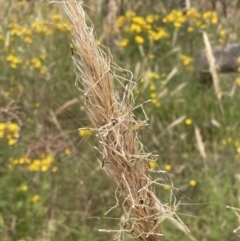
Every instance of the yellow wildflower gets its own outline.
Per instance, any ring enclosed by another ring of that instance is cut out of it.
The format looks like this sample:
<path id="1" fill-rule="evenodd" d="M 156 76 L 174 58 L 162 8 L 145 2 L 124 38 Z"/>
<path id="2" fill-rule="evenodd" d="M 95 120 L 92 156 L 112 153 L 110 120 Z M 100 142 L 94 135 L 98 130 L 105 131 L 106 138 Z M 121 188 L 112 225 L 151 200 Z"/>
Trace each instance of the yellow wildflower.
<path id="1" fill-rule="evenodd" d="M 10 131 L 15 132 L 13 131 L 18 131 L 19 130 L 19 126 L 15 123 L 8 123 L 7 127 Z"/>
<path id="2" fill-rule="evenodd" d="M 59 14 L 54 14 L 52 17 L 53 20 L 57 21 L 61 21 L 62 18 L 61 17 Z"/>
<path id="3" fill-rule="evenodd" d="M 221 29 L 219 32 L 220 36 L 223 37 L 226 35 L 226 30 L 225 29 Z"/>
<path id="4" fill-rule="evenodd" d="M 240 77 L 239 77 L 237 79 L 236 77 L 236 82 L 240 87 Z"/>
<path id="5" fill-rule="evenodd" d="M 0 130 L 5 130 L 6 126 L 6 124 L 4 123 L 0 123 Z"/>
<path id="6" fill-rule="evenodd" d="M 181 11 L 177 10 L 172 10 L 168 15 L 164 17 L 162 21 L 165 23 L 172 23 L 175 28 L 180 28 L 183 24 L 184 23 L 185 23 L 187 19 L 185 15 L 183 15 L 183 13 Z"/>
<path id="7" fill-rule="evenodd" d="M 41 161 L 37 159 L 35 159 L 35 160 L 31 162 L 32 163 L 28 166 L 28 170 L 31 172 L 39 171 L 41 166 Z"/>
<path id="8" fill-rule="evenodd" d="M 190 26 L 187 28 L 187 32 L 193 32 L 194 30 L 194 28 Z"/>
<path id="9" fill-rule="evenodd" d="M 156 100 L 158 101 L 156 102 L 155 106 L 159 108 L 160 106 L 161 108 L 161 104 L 160 101 Z"/>
<path id="10" fill-rule="evenodd" d="M 213 24 L 217 24 L 218 20 L 218 17 L 216 12 L 212 11 L 208 11 L 204 13 L 203 14 L 203 19 L 206 21 L 208 21 L 212 23 Z"/>
<path id="11" fill-rule="evenodd" d="M 155 98 L 151 99 L 151 101 L 156 107 L 160 107 L 161 105 L 160 101 Z"/>
<path id="12" fill-rule="evenodd" d="M 42 54 L 39 55 L 39 58 L 43 60 L 46 58 L 46 55 L 42 53 Z"/>
<path id="13" fill-rule="evenodd" d="M 169 185 L 164 185 L 164 189 L 166 190 L 170 190 L 171 186 Z"/>
<path id="14" fill-rule="evenodd" d="M 169 36 L 169 34 L 165 31 L 166 30 L 162 28 L 158 28 L 157 31 L 149 30 L 148 33 L 151 38 L 156 41 L 157 41 L 163 38 L 168 38 Z"/>
<path id="15" fill-rule="evenodd" d="M 71 152 L 70 148 L 66 148 L 64 151 L 65 154 L 67 155 L 71 153 Z"/>
<path id="16" fill-rule="evenodd" d="M 44 172 L 46 172 L 48 170 L 49 166 L 47 165 L 42 165 L 41 167 L 41 171 Z"/>
<path id="17" fill-rule="evenodd" d="M 24 36 L 24 41 L 25 43 L 29 43 L 29 44 L 33 42 L 33 39 L 31 37 L 27 36 L 25 38 Z"/>
<path id="18" fill-rule="evenodd" d="M 201 25 L 200 26 L 201 29 L 206 29 L 208 27 L 204 24 L 203 24 Z"/>
<path id="19" fill-rule="evenodd" d="M 25 156 L 23 156 L 18 159 L 18 164 L 23 165 L 24 164 L 28 164 L 32 161 L 30 159 Z"/>
<path id="20" fill-rule="evenodd" d="M 194 8 L 190 8 L 186 13 L 186 16 L 189 18 L 193 19 L 197 19 L 201 17 L 200 13 Z"/>
<path id="21" fill-rule="evenodd" d="M 34 67 L 34 68 L 39 69 L 40 69 L 42 65 L 40 60 L 37 58 L 33 58 L 31 61 Z"/>
<path id="22" fill-rule="evenodd" d="M 192 124 L 192 120 L 189 118 L 188 117 L 185 121 L 186 126 L 187 125 L 191 125 Z"/>
<path id="23" fill-rule="evenodd" d="M 172 166 L 168 164 L 166 166 L 165 164 L 165 169 L 166 171 L 170 171 L 172 168 Z"/>
<path id="24" fill-rule="evenodd" d="M 81 129 L 80 127 L 79 131 L 79 135 L 83 137 L 87 136 L 91 136 L 92 135 L 92 131 L 91 128 L 83 128 Z"/>
<path id="25" fill-rule="evenodd" d="M 130 19 L 135 16 L 136 16 L 136 13 L 130 10 L 126 12 L 125 16 Z"/>
<path id="26" fill-rule="evenodd" d="M 238 147 L 237 150 L 238 153 L 240 153 L 240 147 Z"/>
<path id="27" fill-rule="evenodd" d="M 54 173 L 57 172 L 58 168 L 59 167 L 55 166 L 52 168 L 52 172 Z"/>
<path id="28" fill-rule="evenodd" d="M 154 99 L 157 97 L 156 93 L 151 93 L 150 96 L 153 100 Z"/>
<path id="29" fill-rule="evenodd" d="M 138 16 L 134 16 L 132 19 L 133 22 L 140 25 L 145 25 L 146 23 L 143 17 Z"/>
<path id="30" fill-rule="evenodd" d="M 51 165 L 49 164 L 53 163 L 54 160 L 53 157 L 54 156 L 48 155 L 42 159 L 42 161 L 44 164 Z"/>
<path id="31" fill-rule="evenodd" d="M 155 84 L 150 84 L 150 87 L 149 87 L 151 91 L 155 90 L 156 88 Z"/>
<path id="32" fill-rule="evenodd" d="M 153 59 L 155 59 L 155 55 L 151 54 L 150 55 L 149 53 L 148 58 L 152 60 Z"/>
<path id="33" fill-rule="evenodd" d="M 141 26 L 137 24 L 133 23 L 130 25 L 129 31 L 133 33 L 140 33 L 142 30 Z"/>
<path id="34" fill-rule="evenodd" d="M 157 104 L 157 99 L 155 98 L 150 100 L 152 101 L 151 102 L 155 105 Z"/>
<path id="35" fill-rule="evenodd" d="M 40 107 L 40 103 L 39 102 L 35 102 L 34 106 L 35 108 L 39 108 Z"/>
<path id="36" fill-rule="evenodd" d="M 152 169 L 156 169 L 157 166 L 155 161 L 153 160 L 149 160 L 148 163 L 150 168 Z"/>
<path id="37" fill-rule="evenodd" d="M 197 184 L 196 180 L 193 179 L 189 181 L 189 185 L 193 187 L 195 187 Z"/>
<path id="38" fill-rule="evenodd" d="M 152 72 L 152 71 L 148 73 L 148 77 L 150 78 L 154 78 L 155 76 L 155 72 Z"/>
<path id="39" fill-rule="evenodd" d="M 39 195 L 35 195 L 31 198 L 31 202 L 34 203 L 38 202 L 40 200 L 40 196 Z"/>
<path id="40" fill-rule="evenodd" d="M 118 17 L 117 21 L 117 25 L 118 27 L 122 27 L 124 25 L 125 21 L 125 17 L 123 16 L 119 16 L 121 17 Z"/>
<path id="41" fill-rule="evenodd" d="M 126 39 L 122 39 L 119 44 L 121 47 L 126 47 L 128 45 L 129 41 L 129 40 L 125 38 Z"/>
<path id="42" fill-rule="evenodd" d="M 16 68 L 18 65 L 19 64 L 21 63 L 21 59 L 16 56 L 12 55 L 14 54 L 9 54 L 7 57 L 7 61 L 11 63 L 11 67 L 14 68 Z"/>
<path id="43" fill-rule="evenodd" d="M 144 43 L 144 38 L 138 35 L 136 37 L 135 35 L 135 39 L 136 43 L 140 45 Z"/>
<path id="44" fill-rule="evenodd" d="M 184 65 L 186 66 L 190 65 L 193 61 L 194 60 L 190 57 L 185 55 L 181 55 L 180 57 L 183 62 Z"/>
<path id="45" fill-rule="evenodd" d="M 24 192 L 28 190 L 28 185 L 24 184 L 23 184 L 16 190 L 21 191 L 23 191 Z"/>
<path id="46" fill-rule="evenodd" d="M 148 15 L 146 18 L 146 22 L 149 23 L 153 23 L 153 22 L 158 20 L 159 18 L 159 16 L 157 15 Z"/>

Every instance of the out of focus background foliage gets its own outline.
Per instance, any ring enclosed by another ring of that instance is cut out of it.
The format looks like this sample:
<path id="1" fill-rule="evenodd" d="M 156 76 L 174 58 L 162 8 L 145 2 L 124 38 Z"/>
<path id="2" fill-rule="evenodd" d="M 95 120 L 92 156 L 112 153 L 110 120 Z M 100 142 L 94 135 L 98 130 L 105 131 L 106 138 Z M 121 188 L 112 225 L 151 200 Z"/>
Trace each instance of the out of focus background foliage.
<path id="1" fill-rule="evenodd" d="M 133 72 L 135 81 L 140 81 L 135 93 L 136 105 L 149 99 L 153 100 L 144 106 L 149 119 L 149 127 L 137 127 L 141 140 L 149 150 L 159 155 L 157 163 L 149 163 L 153 170 L 159 168 L 166 171 L 176 188 L 173 191 L 169 183 L 155 189 L 160 200 L 177 205 L 178 215 L 190 230 L 192 237 L 187 236 L 169 221 L 164 221 L 162 230 L 167 240 L 194 240 L 209 241 L 224 240 L 232 241 L 239 240 L 239 232 L 233 232 L 240 224 L 238 213 L 226 208 L 227 205 L 239 208 L 240 166 L 240 76 L 237 72 L 219 75 L 222 97 L 220 105 L 211 83 L 203 84 L 199 82 L 199 57 L 204 46 L 202 31 L 206 32 L 212 46 L 240 42 L 240 2 L 233 0 L 219 1 L 207 0 L 191 1 L 191 8 L 185 11 L 179 1 L 154 0 L 146 1 L 135 0 L 131 1 L 92 0 L 84 2 L 86 11 L 92 20 L 98 42 L 110 48 L 115 62 L 123 68 L 129 69 Z M 0 241 L 40 241 L 113 240 L 114 233 L 99 233 L 97 229 L 102 228 L 117 230 L 122 211 L 116 209 L 105 217 L 99 219 L 108 209 L 115 205 L 114 192 L 115 186 L 102 170 L 93 147 L 96 143 L 84 110 L 84 101 L 81 93 L 75 88 L 75 77 L 71 55 L 71 29 L 61 4 L 38 0 L 0 0 L 0 137 Z M 176 198 L 171 201 L 169 197 L 171 190 Z M 136 112 L 136 116 L 142 119 L 141 113 Z"/>

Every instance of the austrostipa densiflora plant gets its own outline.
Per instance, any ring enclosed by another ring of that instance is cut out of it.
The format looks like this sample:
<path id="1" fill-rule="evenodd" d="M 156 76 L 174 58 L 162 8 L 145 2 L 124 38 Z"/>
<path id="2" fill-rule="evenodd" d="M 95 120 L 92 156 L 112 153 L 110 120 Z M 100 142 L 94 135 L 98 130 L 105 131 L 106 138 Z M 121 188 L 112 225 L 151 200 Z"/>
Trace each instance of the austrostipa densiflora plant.
<path id="1" fill-rule="evenodd" d="M 78 2 L 74 0 L 63 1 L 65 10 L 70 20 L 72 27 L 72 43 L 74 51 L 73 58 L 77 78 L 75 86 L 84 94 L 86 111 L 99 144 L 95 149 L 100 153 L 102 167 L 116 184 L 116 207 L 120 207 L 123 213 L 119 230 L 111 230 L 99 229 L 100 232 L 116 232 L 115 240 L 123 240 L 126 233 L 140 240 L 151 241 L 159 241 L 164 239 L 160 228 L 160 224 L 164 219 L 175 215 L 175 207 L 171 208 L 167 205 L 163 204 L 156 196 L 153 189 L 153 184 L 163 185 L 163 179 L 159 169 L 159 178 L 152 181 L 149 173 L 150 168 L 147 162 L 156 160 L 156 155 L 147 151 L 143 144 L 139 141 L 136 128 L 139 124 L 139 120 L 134 116 L 133 111 L 137 108 L 141 108 L 145 118 L 140 125 L 147 125 L 147 116 L 144 110 L 144 105 L 147 101 L 134 107 L 134 101 L 133 90 L 137 84 L 133 79 L 132 73 L 119 67 L 113 63 L 109 49 L 103 46 L 99 47 L 94 37 L 93 26 L 88 26 L 86 22 L 86 15 L 83 9 L 83 2 Z"/>

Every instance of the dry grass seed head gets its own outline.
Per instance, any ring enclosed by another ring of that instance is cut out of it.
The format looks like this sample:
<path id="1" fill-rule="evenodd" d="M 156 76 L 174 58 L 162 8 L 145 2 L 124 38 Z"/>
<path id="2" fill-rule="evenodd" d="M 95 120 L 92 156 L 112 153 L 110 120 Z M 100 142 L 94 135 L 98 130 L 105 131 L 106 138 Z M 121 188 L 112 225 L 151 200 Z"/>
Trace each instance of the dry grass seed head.
<path id="1" fill-rule="evenodd" d="M 148 153 L 137 137 L 137 131 L 133 131 L 133 126 L 137 123 L 132 112 L 135 108 L 141 108 L 147 120 L 147 117 L 142 104 L 134 108 L 134 100 L 132 92 L 136 84 L 132 79 L 132 75 L 130 71 L 124 70 L 112 62 L 112 57 L 108 48 L 101 46 L 100 48 L 95 39 L 93 31 L 93 26 L 89 27 L 86 23 L 86 18 L 85 13 L 82 7 L 82 2 L 77 3 L 75 0 L 69 0 L 64 2 L 66 12 L 72 24 L 72 40 L 74 48 L 74 53 L 73 60 L 77 77 L 76 84 L 79 89 L 83 92 L 86 99 L 86 108 L 88 116 L 91 121 L 96 133 L 100 148 L 96 147 L 103 159 L 107 163 L 103 167 L 117 185 L 116 196 L 117 202 L 122 209 L 125 222 L 130 229 L 121 228 L 120 230 L 99 230 L 109 232 L 116 231 L 119 239 L 122 237 L 122 233 L 129 232 L 135 237 L 137 237 L 141 240 L 163 240 L 159 225 L 165 217 L 173 216 L 175 211 L 173 211 L 159 201 L 152 190 L 152 183 L 159 183 L 159 180 L 152 182 L 149 173 L 148 166 L 146 160 L 155 158 L 152 153 Z M 123 93 L 119 93 L 114 87 L 118 85 L 123 88 Z M 122 75 L 123 72 L 128 74 Z"/>

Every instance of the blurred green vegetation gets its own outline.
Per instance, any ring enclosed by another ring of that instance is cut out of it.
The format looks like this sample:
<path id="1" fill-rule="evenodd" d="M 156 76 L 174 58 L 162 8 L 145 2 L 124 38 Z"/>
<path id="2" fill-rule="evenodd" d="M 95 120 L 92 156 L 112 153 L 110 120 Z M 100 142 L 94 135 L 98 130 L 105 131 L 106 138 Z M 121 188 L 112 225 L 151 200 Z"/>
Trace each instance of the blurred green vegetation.
<path id="1" fill-rule="evenodd" d="M 115 187 L 99 166 L 93 146 L 95 142 L 85 113 L 82 93 L 75 88 L 75 76 L 71 58 L 70 27 L 60 4 L 47 4 L 43 1 L 2 1 L 0 36 L 0 60 L 1 66 L 0 81 L 0 236 L 3 241 L 97 240 L 113 239 L 113 234 L 98 233 L 98 228 L 117 229 L 122 212 L 117 209 L 111 212 L 107 218 L 97 219 L 111 207 L 115 205 L 114 194 Z M 95 26 L 99 43 L 105 44 L 110 47 L 116 63 L 122 67 L 132 70 L 135 80 L 141 79 L 139 86 L 135 91 L 136 105 L 151 98 L 152 102 L 145 105 L 145 110 L 149 118 L 149 128 L 139 128 L 140 138 L 149 150 L 160 154 L 156 165 L 162 170 L 166 170 L 176 188 L 173 192 L 178 204 L 178 214 L 197 240 L 237 240 L 240 234 L 234 234 L 233 230 L 239 226 L 237 217 L 233 211 L 226 209 L 226 205 L 239 208 L 240 125 L 240 78 L 238 73 L 219 75 L 222 94 L 222 112 L 211 84 L 201 85 L 198 81 L 198 62 L 203 46 L 202 31 L 206 31 L 212 45 L 240 42 L 237 24 L 240 17 L 237 1 L 232 1 L 228 9 L 233 15 L 223 17 L 223 9 L 219 8 L 215 12 L 207 1 L 202 1 L 183 14 L 179 6 L 168 1 L 152 1 L 152 4 L 136 1 L 117 6 L 121 10 L 107 20 L 110 9 L 100 1 L 92 2 L 86 9 Z M 181 231 L 167 220 L 163 224 L 163 232 L 167 240 L 191 240 Z M 160 200 L 170 203 L 169 182 L 163 187 L 155 187 Z M 136 111 L 136 116 L 144 120 L 141 113 Z M 205 151 L 198 151 L 204 145 Z M 155 169 L 156 164 L 148 163 Z M 153 172 L 153 178 L 159 175 Z M 200 131 L 200 139 L 196 131 Z"/>

